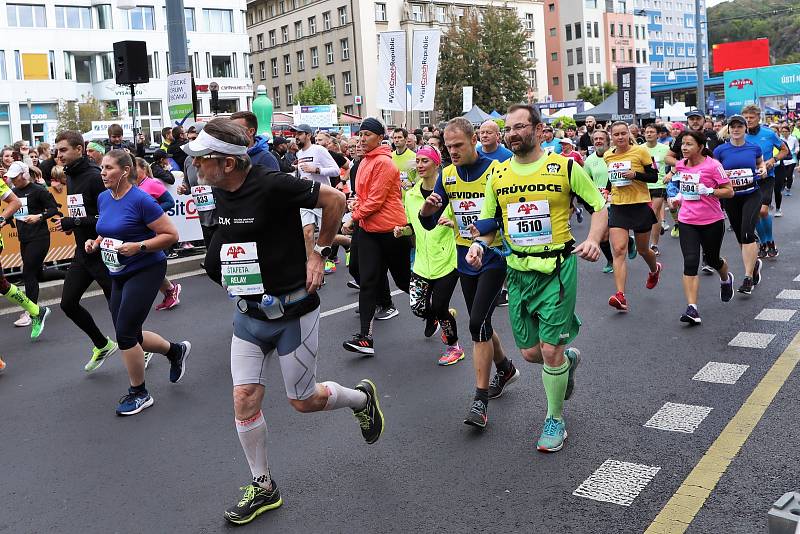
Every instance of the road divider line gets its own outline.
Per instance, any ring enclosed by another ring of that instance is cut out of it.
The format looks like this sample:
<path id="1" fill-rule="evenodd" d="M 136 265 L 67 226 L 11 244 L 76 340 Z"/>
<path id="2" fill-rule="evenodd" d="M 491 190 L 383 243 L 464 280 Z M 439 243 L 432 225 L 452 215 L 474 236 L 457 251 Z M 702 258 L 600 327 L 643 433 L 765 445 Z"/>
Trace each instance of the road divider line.
<path id="1" fill-rule="evenodd" d="M 646 530 L 644 534 L 683 534 L 688 528 L 705 503 L 734 458 L 738 455 L 742 447 L 800 360 L 800 331 L 765 375 L 736 414 L 730 421 Z"/>
<path id="2" fill-rule="evenodd" d="M 320 318 L 324 318 L 330 316 L 358 307 L 359 303 L 355 302 L 347 305 L 341 306 L 340 307 L 325 311 L 320 314 Z M 398 290 L 392 291 L 390 295 L 394 296 L 404 292 L 398 288 Z"/>

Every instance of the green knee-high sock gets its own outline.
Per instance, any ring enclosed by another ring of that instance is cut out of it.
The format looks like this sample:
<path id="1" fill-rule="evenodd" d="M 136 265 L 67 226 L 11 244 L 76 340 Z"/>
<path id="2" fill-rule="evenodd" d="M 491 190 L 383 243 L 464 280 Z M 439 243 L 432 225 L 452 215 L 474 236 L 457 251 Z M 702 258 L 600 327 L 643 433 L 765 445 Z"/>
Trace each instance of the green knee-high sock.
<path id="1" fill-rule="evenodd" d="M 569 360 L 565 359 L 564 363 L 558 367 L 550 367 L 543 364 L 542 373 L 542 379 L 547 398 L 548 411 L 547 415 L 557 419 L 561 419 L 565 393 L 568 381 L 568 373 L 570 366 Z"/>
<path id="2" fill-rule="evenodd" d="M 18 289 L 14 284 L 10 284 L 10 290 L 3 296 L 9 301 L 18 305 L 33 316 L 39 316 L 39 306 L 28 298 L 25 293 Z"/>

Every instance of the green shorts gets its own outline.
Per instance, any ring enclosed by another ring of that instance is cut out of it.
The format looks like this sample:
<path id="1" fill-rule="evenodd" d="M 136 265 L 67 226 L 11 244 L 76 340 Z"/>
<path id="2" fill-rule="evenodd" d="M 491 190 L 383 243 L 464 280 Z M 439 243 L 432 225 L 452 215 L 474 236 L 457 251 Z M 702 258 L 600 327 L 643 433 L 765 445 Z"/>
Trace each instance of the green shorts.
<path id="1" fill-rule="evenodd" d="M 577 289 L 577 257 L 571 254 L 562 264 L 560 276 L 564 289 L 563 299 L 559 302 L 559 277 L 555 274 L 545 274 L 535 271 L 521 271 L 508 267 L 507 283 L 510 320 L 516 344 L 521 349 L 527 349 L 538 345 L 540 341 L 554 345 L 564 345 L 574 340 L 580 330 L 581 320 L 575 312 Z"/>

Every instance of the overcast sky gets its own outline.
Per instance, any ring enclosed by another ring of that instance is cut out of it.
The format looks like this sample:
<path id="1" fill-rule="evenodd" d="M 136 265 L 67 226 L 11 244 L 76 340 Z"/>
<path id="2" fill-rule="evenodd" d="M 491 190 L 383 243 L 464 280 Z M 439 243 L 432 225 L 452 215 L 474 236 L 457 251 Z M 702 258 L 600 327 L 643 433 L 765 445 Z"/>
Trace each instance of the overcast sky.
<path id="1" fill-rule="evenodd" d="M 707 0 L 707 7 L 712 7 L 716 5 L 729 0 Z"/>

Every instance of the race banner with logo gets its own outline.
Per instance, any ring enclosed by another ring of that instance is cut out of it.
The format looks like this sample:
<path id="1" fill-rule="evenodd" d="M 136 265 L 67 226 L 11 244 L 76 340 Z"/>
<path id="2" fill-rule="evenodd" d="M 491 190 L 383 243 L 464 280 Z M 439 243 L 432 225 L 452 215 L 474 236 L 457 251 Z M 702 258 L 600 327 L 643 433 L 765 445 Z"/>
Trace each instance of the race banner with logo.
<path id="1" fill-rule="evenodd" d="M 194 112 L 192 86 L 192 76 L 191 72 L 180 72 L 170 74 L 167 79 L 168 85 L 168 107 L 170 119 L 175 123 L 182 123 L 187 119 L 191 117 L 193 119 Z"/>
<path id="2" fill-rule="evenodd" d="M 405 111 L 406 65 L 406 33 L 402 32 L 385 32 L 379 33 L 378 91 L 376 97 L 377 108 L 388 110 Z"/>
<path id="3" fill-rule="evenodd" d="M 412 110 L 425 111 L 430 111 L 434 109 L 435 88 L 438 69 L 440 40 L 441 32 L 437 30 L 413 31 L 412 48 Z"/>
<path id="4" fill-rule="evenodd" d="M 191 194 L 177 194 L 177 187 L 183 182 L 183 172 L 172 171 L 175 178 L 175 184 L 165 186 L 173 197 L 175 201 L 175 207 L 167 212 L 168 215 L 178 231 L 180 242 L 195 241 L 203 240 L 202 228 L 200 224 L 197 206 L 193 197 Z"/>

